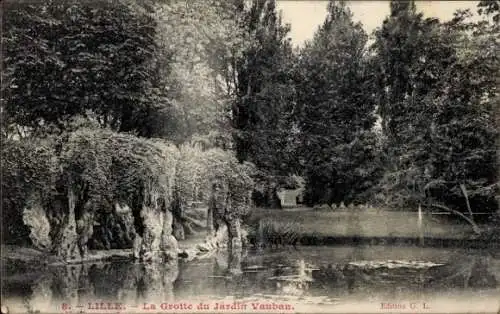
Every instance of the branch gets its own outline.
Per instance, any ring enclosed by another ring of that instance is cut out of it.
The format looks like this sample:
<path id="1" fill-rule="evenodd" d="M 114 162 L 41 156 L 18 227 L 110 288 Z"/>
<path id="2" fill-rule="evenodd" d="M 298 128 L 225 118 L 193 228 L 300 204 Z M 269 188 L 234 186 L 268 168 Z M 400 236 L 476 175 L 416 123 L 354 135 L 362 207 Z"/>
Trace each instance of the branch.
<path id="1" fill-rule="evenodd" d="M 440 204 L 430 204 L 431 207 L 435 207 L 455 214 L 459 216 L 471 224 L 472 227 L 474 232 L 478 235 L 482 234 L 480 233 L 482 232 L 480 227 L 471 219 L 466 216 L 460 212 Z"/>

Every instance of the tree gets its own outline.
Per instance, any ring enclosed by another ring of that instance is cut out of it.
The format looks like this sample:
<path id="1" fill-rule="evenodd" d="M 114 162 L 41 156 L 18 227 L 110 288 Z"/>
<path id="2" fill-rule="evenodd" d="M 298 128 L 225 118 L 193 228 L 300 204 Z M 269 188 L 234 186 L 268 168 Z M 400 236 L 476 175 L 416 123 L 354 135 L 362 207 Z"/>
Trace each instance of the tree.
<path id="1" fill-rule="evenodd" d="M 312 41 L 307 43 L 301 52 L 297 66 L 298 92 L 297 119 L 301 141 L 300 156 L 304 159 L 310 202 L 338 202 L 355 200 L 358 193 L 365 191 L 369 187 L 368 181 L 375 181 L 377 158 L 374 154 L 376 143 L 372 129 L 374 122 L 374 103 L 371 99 L 367 68 L 367 60 L 364 53 L 367 36 L 360 25 L 352 20 L 352 14 L 343 1 L 330 1 L 328 7 L 328 15 L 324 23 L 316 32 Z"/>
<path id="2" fill-rule="evenodd" d="M 101 125 L 123 132 L 132 131 L 144 136 L 150 136 L 155 132 L 151 128 L 155 119 L 166 113 L 168 119 L 169 93 L 159 83 L 159 76 L 168 75 L 171 55 L 168 50 L 158 51 L 155 39 L 157 23 L 152 13 L 153 9 L 145 1 L 143 6 L 135 6 L 122 2 L 66 1 L 53 0 L 39 3 L 9 1 L 4 4 L 3 36 L 4 48 L 3 68 L 4 82 L 2 88 L 7 126 L 24 126 L 35 130 L 52 128 L 65 129 L 67 120 L 78 115 L 97 121 Z M 161 65 L 162 73 L 157 72 Z"/>
<path id="3" fill-rule="evenodd" d="M 289 110 L 294 99 L 294 83 L 292 79 L 293 57 L 291 45 L 287 38 L 289 27 L 283 24 L 276 10 L 276 4 L 274 0 L 254 0 L 244 12 L 244 29 L 250 39 L 250 43 L 245 49 L 241 57 L 235 60 L 235 67 L 237 75 L 236 88 L 236 97 L 232 110 L 232 119 L 235 130 L 234 136 L 236 152 L 239 160 L 253 162 L 261 169 L 271 174 L 286 174 L 290 169 L 288 162 L 291 156 L 288 136 L 290 127 Z"/>
<path id="4" fill-rule="evenodd" d="M 375 48 L 379 75 L 379 106 L 387 139 L 389 158 L 392 166 L 388 168 L 382 184 L 394 205 L 415 207 L 419 205 L 436 206 L 454 211 L 467 211 L 473 221 L 472 214 L 475 208 L 490 209 L 494 208 L 493 201 L 495 176 L 494 153 L 491 149 L 495 138 L 494 113 L 492 103 L 494 93 L 495 79 L 485 74 L 498 67 L 493 52 L 495 44 L 485 37 L 472 30 L 480 25 L 463 24 L 466 12 L 459 12 L 451 22 L 443 24 L 434 19 L 423 19 L 422 14 L 417 14 L 413 5 L 402 5 L 394 2 L 391 6 L 391 16 L 386 19 L 383 26 L 376 34 Z"/>
<path id="5" fill-rule="evenodd" d="M 168 51 L 172 51 L 175 57 L 171 65 L 171 73 L 172 81 L 176 82 L 176 95 L 172 110 L 175 119 L 175 130 L 169 134 L 169 138 L 178 143 L 194 140 L 213 146 L 231 147 L 231 131 L 229 110 L 235 97 L 234 88 L 236 76 L 234 65 L 234 60 L 240 56 L 246 44 L 246 37 L 240 24 L 241 15 L 237 8 L 238 1 L 223 1 L 219 0 L 197 1 L 184 1 L 176 0 L 162 3 L 158 5 L 159 26 L 158 31 L 158 43 Z"/>
<path id="6" fill-rule="evenodd" d="M 438 21 L 434 19 L 423 19 L 422 14 L 416 12 L 414 1 L 406 2 L 391 1 L 391 14 L 384 22 L 382 28 L 375 32 L 376 40 L 372 47 L 374 54 L 373 70 L 377 89 L 378 112 L 382 120 L 382 129 L 386 137 L 385 149 L 389 163 L 385 180 L 381 181 L 383 186 L 392 186 L 386 194 L 396 199 L 396 203 L 403 206 L 414 206 L 424 198 L 424 187 L 428 179 L 430 152 L 429 146 L 431 142 L 430 136 L 434 129 L 428 127 L 432 117 L 432 104 L 423 100 L 432 88 L 439 86 L 439 79 L 448 65 L 453 62 L 454 50 L 450 45 L 444 44 Z M 400 193 L 393 193 L 396 186 Z"/>
<path id="7" fill-rule="evenodd" d="M 492 0 L 488 1 L 484 0 L 480 0 L 478 4 L 478 13 L 481 15 L 491 15 L 491 17 L 494 23 L 498 24 L 500 21 L 500 1 L 496 0 Z"/>
<path id="8" fill-rule="evenodd" d="M 476 24 L 476 33 L 479 38 L 483 38 L 483 43 L 478 49 L 485 49 L 488 53 L 482 55 L 487 57 L 490 61 L 488 70 L 491 70 L 494 74 L 498 69 L 499 63 L 498 58 L 495 58 L 495 52 L 499 45 L 498 34 L 500 30 L 500 1 L 479 1 L 478 8 L 479 8 L 478 13 L 482 16 L 492 20 L 487 23 L 480 23 Z M 496 154 L 497 158 L 496 161 L 497 173 L 496 178 L 497 182 L 500 181 L 500 97 L 498 92 L 489 95 L 489 101 L 493 102 L 493 107 L 495 111 L 496 139 Z M 500 204 L 500 193 L 497 193 L 497 203 Z M 496 79 L 498 87 L 498 75 Z"/>

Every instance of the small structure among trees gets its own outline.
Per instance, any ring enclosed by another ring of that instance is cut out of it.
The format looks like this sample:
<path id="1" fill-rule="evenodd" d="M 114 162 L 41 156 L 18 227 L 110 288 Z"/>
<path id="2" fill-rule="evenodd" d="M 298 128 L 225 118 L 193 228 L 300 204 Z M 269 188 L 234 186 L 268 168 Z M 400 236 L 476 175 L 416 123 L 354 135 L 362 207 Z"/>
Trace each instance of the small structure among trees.
<path id="1" fill-rule="evenodd" d="M 293 176 L 293 180 L 297 181 L 297 185 L 293 189 L 288 187 L 282 188 L 277 191 L 277 195 L 280 200 L 282 209 L 283 208 L 295 207 L 299 204 L 302 204 L 304 200 L 305 184 L 305 180 L 301 177 Z"/>

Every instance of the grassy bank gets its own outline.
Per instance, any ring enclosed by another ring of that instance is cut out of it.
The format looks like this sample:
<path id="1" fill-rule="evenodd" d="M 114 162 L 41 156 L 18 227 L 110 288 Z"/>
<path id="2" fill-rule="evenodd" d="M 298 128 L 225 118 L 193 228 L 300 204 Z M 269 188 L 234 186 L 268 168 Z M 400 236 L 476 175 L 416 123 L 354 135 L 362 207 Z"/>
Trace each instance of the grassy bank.
<path id="1" fill-rule="evenodd" d="M 333 244 L 344 239 L 360 241 L 364 239 L 382 239 L 386 242 L 392 239 L 399 239 L 403 242 L 418 239 L 420 234 L 417 220 L 419 215 L 415 212 L 373 210 L 355 211 L 318 211 L 305 208 L 285 211 L 281 210 L 256 209 L 249 218 L 250 224 L 256 226 L 258 221 L 263 218 L 272 219 L 283 224 L 289 223 L 300 224 L 299 232 L 302 239 L 315 239 L 322 244 Z M 424 214 L 422 223 L 423 229 L 423 235 L 426 240 L 457 242 L 468 240 L 474 235 L 471 226 L 467 222 L 441 215 Z"/>

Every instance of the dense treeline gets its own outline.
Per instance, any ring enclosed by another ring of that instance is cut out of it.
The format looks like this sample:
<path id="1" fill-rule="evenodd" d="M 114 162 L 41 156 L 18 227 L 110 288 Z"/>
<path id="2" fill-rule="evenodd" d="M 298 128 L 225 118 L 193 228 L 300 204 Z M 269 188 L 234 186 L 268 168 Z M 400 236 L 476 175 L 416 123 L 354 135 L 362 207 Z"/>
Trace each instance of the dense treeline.
<path id="1" fill-rule="evenodd" d="M 391 1 L 389 15 L 375 32 L 371 43 L 361 24 L 354 22 L 347 4 L 342 1 L 329 1 L 327 18 L 309 42 L 291 54 L 288 41 L 283 40 L 289 30 L 275 19 L 280 27 L 268 22 L 273 15 L 266 11 L 266 1 L 256 1 L 251 13 L 260 18 L 247 21 L 248 28 L 259 30 L 254 24 L 258 21 L 269 29 L 267 33 L 276 35 L 259 37 L 260 50 L 247 52 L 245 62 L 252 65 L 252 72 L 240 71 L 240 89 L 235 113 L 237 134 L 236 151 L 241 158 L 255 162 L 262 169 L 269 168 L 275 179 L 267 188 L 274 189 L 294 185 L 279 179 L 279 175 L 301 174 L 307 179 L 306 200 L 309 204 L 326 203 L 372 203 L 393 208 L 424 208 L 465 212 L 494 212 L 498 207 L 498 96 L 496 88 L 498 84 L 498 2 L 483 1 L 478 4 L 478 12 L 458 11 L 452 20 L 445 22 L 423 16 L 412 1 Z"/>
<path id="2" fill-rule="evenodd" d="M 379 97 L 379 110 L 382 118 L 388 157 L 392 164 L 387 170 L 381 184 L 385 194 L 391 196 L 391 201 L 410 205 L 445 206 L 464 211 L 488 212 L 498 208 L 494 196 L 498 194 L 497 175 L 495 160 L 495 140 L 498 135 L 498 130 L 495 124 L 496 88 L 498 81 L 498 58 L 494 51 L 498 49 L 498 28 L 483 23 L 471 24 L 466 22 L 466 12 L 459 12 L 452 21 L 444 24 L 434 19 L 425 19 L 417 13 L 414 4 L 394 2 L 391 6 L 391 15 L 376 33 L 375 48 L 379 90 L 385 91 Z"/>
<path id="3" fill-rule="evenodd" d="M 143 257 L 159 246 L 176 246 L 169 237 L 174 233 L 178 239 L 192 232 L 199 219 L 189 208 L 194 201 L 210 205 L 210 226 L 219 226 L 223 220 L 237 239 L 241 237 L 238 224 L 250 206 L 250 194 L 256 206 L 278 206 L 276 192 L 281 188 L 294 186 L 293 174 L 306 178 L 306 200 L 309 204 L 370 203 L 393 208 L 436 208 L 463 213 L 492 212 L 498 209 L 500 155 L 498 79 L 499 1 L 479 1 L 477 12 L 460 11 L 448 22 L 422 16 L 413 1 L 390 1 L 390 13 L 373 34 L 367 34 L 354 19 L 345 1 L 329 1 L 327 17 L 304 47 L 293 48 L 288 36 L 290 25 L 283 24 L 274 0 L 142 1 L 61 1 L 29 2 L 3 1 L 3 18 L 2 143 L 2 186 L 3 230 L 6 239 L 30 239 L 37 246 L 57 251 L 64 256 L 76 255 L 77 242 L 83 255 L 87 243 L 110 248 L 109 239 L 121 234 L 119 246 L 129 246 L 140 237 L 144 244 L 136 244 Z"/>

